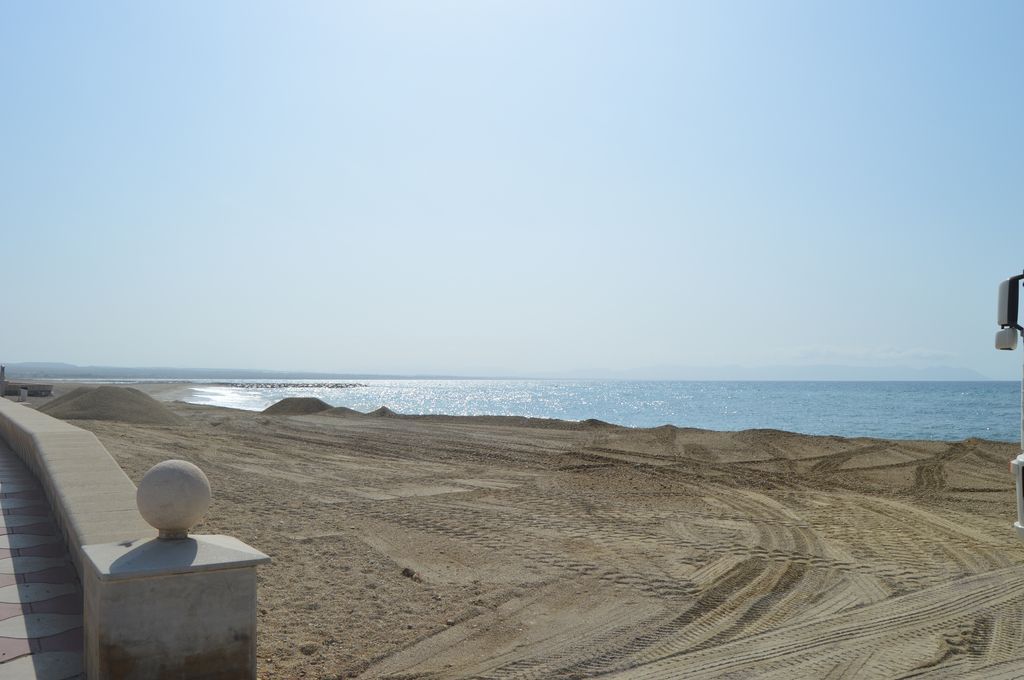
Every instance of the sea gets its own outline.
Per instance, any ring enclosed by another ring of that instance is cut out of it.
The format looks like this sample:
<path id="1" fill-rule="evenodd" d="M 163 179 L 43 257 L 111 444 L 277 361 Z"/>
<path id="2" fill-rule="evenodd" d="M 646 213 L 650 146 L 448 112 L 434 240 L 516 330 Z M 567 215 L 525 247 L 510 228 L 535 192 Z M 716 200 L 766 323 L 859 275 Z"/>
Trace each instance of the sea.
<path id="1" fill-rule="evenodd" d="M 594 419 L 636 428 L 672 425 L 724 431 L 767 428 L 810 434 L 901 439 L 948 440 L 979 438 L 1010 442 L 1020 441 L 1020 382 L 1011 381 L 946 382 L 936 381 L 867 382 L 540 380 L 472 379 L 354 379 L 355 387 L 333 380 L 260 381 L 256 380 L 198 381 L 187 402 L 258 411 L 286 397 L 316 397 L 329 404 L 368 412 L 383 406 L 402 414 L 508 415 L 575 420 Z"/>

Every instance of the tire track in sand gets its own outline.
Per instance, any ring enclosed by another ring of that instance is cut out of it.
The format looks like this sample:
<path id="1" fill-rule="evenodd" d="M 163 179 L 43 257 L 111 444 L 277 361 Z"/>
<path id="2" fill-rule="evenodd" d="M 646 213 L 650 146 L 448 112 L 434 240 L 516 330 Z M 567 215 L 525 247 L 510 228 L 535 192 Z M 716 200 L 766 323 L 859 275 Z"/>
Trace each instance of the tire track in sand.
<path id="1" fill-rule="evenodd" d="M 793 677 L 800 677 L 802 664 L 810 662 L 821 668 L 823 664 L 835 665 L 866 654 L 874 647 L 889 645 L 896 641 L 929 638 L 955 625 L 1001 609 L 1018 608 L 1024 600 L 1024 575 L 1018 567 L 1009 567 L 981 575 L 946 583 L 823 619 L 817 622 L 784 627 L 705 650 L 677 652 L 620 673 L 612 677 L 660 680 L 680 677 L 681 672 L 691 679 L 720 677 L 726 673 L 742 671 L 752 677 L 758 677 L 757 668 L 767 670 L 783 664 Z M 918 669 L 889 667 L 884 672 L 885 677 L 896 677 Z"/>

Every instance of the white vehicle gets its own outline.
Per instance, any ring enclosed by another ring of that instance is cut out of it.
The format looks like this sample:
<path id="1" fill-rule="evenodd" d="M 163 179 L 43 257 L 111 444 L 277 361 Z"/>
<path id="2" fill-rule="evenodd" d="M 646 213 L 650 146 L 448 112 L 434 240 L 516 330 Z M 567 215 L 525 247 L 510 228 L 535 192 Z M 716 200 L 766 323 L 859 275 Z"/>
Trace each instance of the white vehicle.
<path id="1" fill-rule="evenodd" d="M 995 348 L 1002 350 L 1012 350 L 1016 348 L 1019 334 L 1024 333 L 1024 329 L 1018 322 L 1019 293 L 1024 274 L 1003 281 L 999 287 L 997 322 L 1000 328 L 995 337 Z M 1022 474 L 1024 474 L 1024 378 L 1022 378 L 1021 439 L 1022 452 L 1010 464 L 1010 470 L 1015 479 L 1017 506 L 1017 520 L 1014 527 L 1019 537 L 1024 538 L 1024 486 L 1022 486 Z"/>

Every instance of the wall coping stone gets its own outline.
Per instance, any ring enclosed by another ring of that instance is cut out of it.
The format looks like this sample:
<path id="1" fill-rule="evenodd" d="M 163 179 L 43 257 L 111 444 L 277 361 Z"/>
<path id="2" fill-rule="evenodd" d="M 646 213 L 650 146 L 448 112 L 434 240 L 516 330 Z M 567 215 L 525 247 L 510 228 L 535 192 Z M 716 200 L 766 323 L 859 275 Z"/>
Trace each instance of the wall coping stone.
<path id="1" fill-rule="evenodd" d="M 270 562 L 270 557 L 233 537 L 222 535 L 191 535 L 185 539 L 166 540 L 157 538 L 134 541 L 90 545 L 82 547 L 85 555 L 101 581 L 163 576 L 185 573 L 242 568 Z"/>
<path id="2" fill-rule="evenodd" d="M 129 541 L 154 536 L 155 530 L 144 521 L 137 511 L 134 484 L 93 433 L 47 415 L 25 405 L 0 398 L 0 436 L 35 475 L 44 489 L 55 519 L 64 536 L 79 576 L 83 577 L 82 547 L 90 544 Z"/>

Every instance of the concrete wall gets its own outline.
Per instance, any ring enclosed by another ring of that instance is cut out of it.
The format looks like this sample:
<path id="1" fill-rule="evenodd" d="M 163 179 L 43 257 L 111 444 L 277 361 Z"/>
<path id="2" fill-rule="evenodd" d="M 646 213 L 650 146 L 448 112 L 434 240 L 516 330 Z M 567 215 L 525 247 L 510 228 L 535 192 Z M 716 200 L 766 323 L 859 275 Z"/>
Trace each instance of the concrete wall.
<path id="1" fill-rule="evenodd" d="M 44 488 L 57 522 L 66 539 L 69 550 L 80 577 L 84 580 L 82 546 L 93 544 L 110 543 L 155 536 L 156 531 L 140 517 L 136 504 L 136 487 L 94 435 L 89 432 L 20 404 L 0 398 L 0 436 L 34 473 Z"/>
<path id="2" fill-rule="evenodd" d="M 89 679 L 207 678 L 221 680 L 255 680 L 256 674 L 256 565 L 268 562 L 270 557 L 228 536 L 195 536 L 171 540 L 157 539 L 157 531 L 143 520 L 136 506 L 136 487 L 93 434 L 18 403 L 0 398 L 0 436 L 34 473 L 46 491 L 54 515 L 64 535 L 84 589 L 84 655 Z"/>

